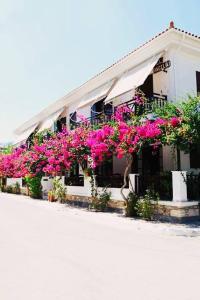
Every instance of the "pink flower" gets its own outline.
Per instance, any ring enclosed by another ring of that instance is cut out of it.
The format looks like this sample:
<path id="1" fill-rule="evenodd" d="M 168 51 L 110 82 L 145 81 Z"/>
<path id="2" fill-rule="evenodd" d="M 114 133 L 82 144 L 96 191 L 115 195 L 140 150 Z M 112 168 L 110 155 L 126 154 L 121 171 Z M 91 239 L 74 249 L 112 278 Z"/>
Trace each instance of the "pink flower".
<path id="1" fill-rule="evenodd" d="M 177 127 L 180 123 L 180 119 L 177 117 L 172 117 L 170 121 L 170 122 L 173 127 Z"/>

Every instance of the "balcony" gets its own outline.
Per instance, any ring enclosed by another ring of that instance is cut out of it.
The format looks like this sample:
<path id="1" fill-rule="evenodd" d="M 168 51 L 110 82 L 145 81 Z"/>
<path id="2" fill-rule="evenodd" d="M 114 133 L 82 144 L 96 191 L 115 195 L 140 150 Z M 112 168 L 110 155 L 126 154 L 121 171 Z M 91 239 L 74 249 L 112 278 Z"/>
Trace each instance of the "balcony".
<path id="1" fill-rule="evenodd" d="M 126 105 L 131 108 L 133 112 L 137 115 L 141 115 L 145 113 L 149 113 L 156 108 L 161 108 L 165 106 L 167 102 L 167 96 L 154 93 L 152 97 L 148 98 L 145 102 L 144 105 L 139 105 L 134 102 L 134 100 L 131 100 L 120 105 Z M 86 119 L 88 120 L 91 125 L 97 125 L 111 121 L 113 113 L 111 109 L 106 111 L 104 108 L 104 111 L 100 112 L 92 112 L 91 114 L 92 116 Z M 73 114 L 70 119 L 70 129 L 73 129 L 77 127 L 81 126 L 82 122 L 77 122 L 76 117 L 74 119 Z"/>
<path id="2" fill-rule="evenodd" d="M 145 113 L 149 113 L 153 110 L 157 108 L 162 108 L 166 105 L 167 101 L 167 97 L 166 95 L 162 95 L 155 93 L 154 93 L 152 97 L 146 99 L 146 100 L 144 103 L 144 105 L 139 105 L 137 104 L 132 100 L 126 103 L 125 104 L 133 110 L 136 114 L 136 115 L 140 115 Z"/>

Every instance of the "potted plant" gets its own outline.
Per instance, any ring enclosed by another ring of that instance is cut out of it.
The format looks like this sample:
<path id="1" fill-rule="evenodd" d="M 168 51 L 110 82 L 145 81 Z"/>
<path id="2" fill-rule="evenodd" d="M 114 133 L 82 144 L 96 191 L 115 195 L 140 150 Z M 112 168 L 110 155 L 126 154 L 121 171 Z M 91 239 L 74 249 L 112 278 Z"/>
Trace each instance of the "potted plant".
<path id="1" fill-rule="evenodd" d="M 66 187 L 64 187 L 61 181 L 61 178 L 57 178 L 59 177 L 53 179 L 53 192 L 56 200 L 60 202 L 60 203 L 64 203 L 66 199 Z"/>
<path id="2" fill-rule="evenodd" d="M 55 200 L 56 202 L 54 193 L 51 189 L 48 193 L 48 201 L 51 202 L 55 202 Z"/>

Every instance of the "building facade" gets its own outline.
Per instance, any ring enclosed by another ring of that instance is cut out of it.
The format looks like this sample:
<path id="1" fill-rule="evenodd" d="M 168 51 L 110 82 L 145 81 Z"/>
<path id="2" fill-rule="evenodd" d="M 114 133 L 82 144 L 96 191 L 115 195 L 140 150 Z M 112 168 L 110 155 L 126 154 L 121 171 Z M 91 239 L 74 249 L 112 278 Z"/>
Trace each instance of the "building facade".
<path id="1" fill-rule="evenodd" d="M 16 138 L 15 145 L 19 145 L 28 139 L 33 132 L 40 132 L 46 129 L 59 130 L 64 126 L 70 129 L 80 123 L 79 114 L 83 115 L 93 123 L 97 122 L 101 122 L 102 118 L 108 119 L 117 106 L 124 104 L 131 105 L 135 90 L 139 88 L 145 95 L 148 100 L 146 104 L 147 113 L 151 113 L 151 105 L 163 106 L 166 102 L 175 102 L 187 99 L 188 94 L 195 96 L 200 93 L 200 37 L 194 35 L 174 27 L 173 21 L 168 28 L 115 63 L 82 85 L 54 103 L 15 130 Z M 145 149 L 139 157 L 135 158 L 131 173 L 137 173 L 145 177 L 151 178 L 166 172 L 177 169 L 177 162 L 176 155 L 169 146 L 164 146 L 154 153 L 149 149 Z M 112 161 L 107 162 L 97 169 L 97 174 L 99 182 L 99 187 L 109 183 L 111 187 L 120 187 L 122 183 L 122 176 L 124 172 L 125 164 L 124 160 L 113 157 Z M 198 148 L 189 154 L 181 153 L 180 157 L 181 163 L 181 169 L 198 173 L 200 168 L 199 149 Z M 74 185 L 81 185 L 81 180 L 82 172 L 78 166 L 70 176 L 76 178 Z"/>

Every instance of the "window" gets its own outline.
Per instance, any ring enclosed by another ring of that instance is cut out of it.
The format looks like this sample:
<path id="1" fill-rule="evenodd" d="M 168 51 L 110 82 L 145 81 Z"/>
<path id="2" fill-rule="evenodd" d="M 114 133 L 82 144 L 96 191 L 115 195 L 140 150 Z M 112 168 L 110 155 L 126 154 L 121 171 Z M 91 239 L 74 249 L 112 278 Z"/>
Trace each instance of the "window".
<path id="1" fill-rule="evenodd" d="M 146 98 L 151 98 L 153 95 L 153 76 L 151 73 L 147 78 L 143 84 L 144 85 L 142 85 L 138 88 L 145 94 Z"/>
<path id="2" fill-rule="evenodd" d="M 58 120 L 57 120 L 56 124 L 55 128 L 56 126 L 55 130 L 58 132 L 62 132 L 62 131 L 66 126 L 66 117 L 64 117 L 62 118 Z"/>
<path id="3" fill-rule="evenodd" d="M 200 145 L 193 145 L 190 152 L 190 168 L 200 168 Z"/>
<path id="4" fill-rule="evenodd" d="M 196 73 L 196 77 L 197 91 L 197 95 L 200 96 L 200 72 L 197 71 Z"/>
<path id="5" fill-rule="evenodd" d="M 113 111 L 113 107 L 111 103 L 104 105 L 105 98 L 93 104 L 93 106 L 91 108 L 91 117 L 92 121 L 102 119 L 103 115 L 104 117 L 106 116 L 105 120 L 107 121 L 110 120 Z"/>
<path id="6" fill-rule="evenodd" d="M 71 130 L 75 128 L 76 127 L 77 119 L 77 115 L 75 111 L 74 113 L 70 113 L 70 128 Z"/>

